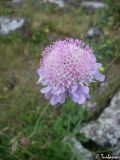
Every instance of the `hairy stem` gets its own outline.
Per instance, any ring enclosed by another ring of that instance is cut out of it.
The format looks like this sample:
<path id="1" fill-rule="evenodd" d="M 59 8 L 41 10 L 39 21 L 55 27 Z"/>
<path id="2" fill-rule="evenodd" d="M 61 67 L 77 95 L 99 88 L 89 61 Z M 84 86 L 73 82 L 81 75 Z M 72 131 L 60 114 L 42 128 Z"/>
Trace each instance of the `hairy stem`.
<path id="1" fill-rule="evenodd" d="M 40 120 L 48 108 L 49 106 L 49 102 L 48 104 L 43 110 L 40 114 L 37 120 L 34 128 L 32 133 L 31 134 L 28 138 L 29 139 L 33 137 L 36 133 Z"/>

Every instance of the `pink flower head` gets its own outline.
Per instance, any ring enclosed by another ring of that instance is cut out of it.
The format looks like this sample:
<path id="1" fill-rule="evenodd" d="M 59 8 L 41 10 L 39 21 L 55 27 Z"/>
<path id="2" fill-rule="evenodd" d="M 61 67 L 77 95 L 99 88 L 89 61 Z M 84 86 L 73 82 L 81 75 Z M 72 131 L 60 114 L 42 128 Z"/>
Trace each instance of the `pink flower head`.
<path id="1" fill-rule="evenodd" d="M 25 137 L 23 137 L 20 139 L 20 143 L 23 145 L 27 145 L 28 143 L 28 139 Z"/>
<path id="2" fill-rule="evenodd" d="M 81 40 L 75 39 L 69 38 L 71 39 L 60 40 L 53 43 L 50 46 L 46 47 L 42 54 L 42 58 L 40 62 L 40 66 L 37 72 L 40 78 L 39 77 L 38 83 L 40 83 L 44 86 L 45 86 L 42 90 L 41 88 L 41 93 L 45 94 L 46 99 L 50 100 L 51 105 L 55 105 L 58 103 L 64 103 L 67 96 L 68 96 L 72 97 L 73 101 L 79 104 L 83 103 L 90 97 L 89 92 L 89 83 L 95 80 L 102 81 L 104 81 L 105 77 L 104 75 L 99 72 L 99 68 L 103 65 L 101 64 L 96 62 L 96 59 L 92 49 L 91 50 L 90 46 L 84 44 Z"/>

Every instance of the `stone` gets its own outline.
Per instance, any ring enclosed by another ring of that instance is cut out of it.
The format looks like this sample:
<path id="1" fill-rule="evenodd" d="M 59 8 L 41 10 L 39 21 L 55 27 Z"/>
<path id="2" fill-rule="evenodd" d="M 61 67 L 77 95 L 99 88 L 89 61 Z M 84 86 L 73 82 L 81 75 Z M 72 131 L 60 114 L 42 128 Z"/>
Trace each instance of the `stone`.
<path id="1" fill-rule="evenodd" d="M 53 3 L 57 5 L 62 8 L 63 6 L 64 8 L 64 1 L 62 0 L 44 0 L 44 3 L 49 2 L 49 3 Z"/>
<path id="2" fill-rule="evenodd" d="M 114 146 L 113 153 L 114 156 L 119 156 L 120 158 L 120 141 L 115 148 Z"/>
<path id="3" fill-rule="evenodd" d="M 93 27 L 89 29 L 87 35 L 89 38 L 92 38 L 96 36 L 97 37 L 99 37 L 102 33 L 102 32 L 99 28 L 95 27 Z"/>
<path id="4" fill-rule="evenodd" d="M 112 99 L 109 106 L 103 111 L 99 118 L 95 121 L 93 121 L 86 125 L 81 128 L 80 132 L 85 134 L 87 137 L 91 139 L 97 143 L 102 146 L 113 147 L 113 148 L 116 147 L 116 149 L 120 141 L 120 92 L 118 92 Z"/>
<path id="5" fill-rule="evenodd" d="M 85 148 L 83 146 L 80 141 L 79 141 L 74 137 L 65 137 L 63 141 L 70 146 L 71 149 L 77 159 L 86 160 L 93 160 L 93 156 L 91 152 Z"/>
<path id="6" fill-rule="evenodd" d="M 12 3 L 19 3 L 23 0 L 12 0 Z"/>
<path id="7" fill-rule="evenodd" d="M 102 2 L 92 1 L 85 1 L 81 3 L 82 6 L 92 9 L 96 9 L 103 8 L 107 8 L 107 5 L 106 4 Z"/>
<path id="8" fill-rule="evenodd" d="M 25 19 L 24 18 L 16 17 L 12 18 L 4 16 L 0 16 L 0 34 L 1 34 L 5 35 L 10 33 L 10 32 L 15 30 L 23 26 L 25 22 Z"/>
<path id="9" fill-rule="evenodd" d="M 77 155 L 79 159 L 86 160 L 93 160 L 93 157 L 91 152 L 83 147 L 82 145 L 77 139 L 73 138 L 70 140 L 72 141 L 75 154 Z"/>

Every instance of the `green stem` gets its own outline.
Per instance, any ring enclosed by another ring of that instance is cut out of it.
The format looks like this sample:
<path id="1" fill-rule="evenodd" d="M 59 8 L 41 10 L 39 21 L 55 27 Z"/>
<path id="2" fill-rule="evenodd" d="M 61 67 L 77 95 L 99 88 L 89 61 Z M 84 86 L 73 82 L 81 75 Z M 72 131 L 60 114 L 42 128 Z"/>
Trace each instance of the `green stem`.
<path id="1" fill-rule="evenodd" d="M 68 135 L 70 135 L 70 131 L 71 121 L 71 117 L 70 112 L 68 116 L 69 116 L 68 119 L 69 117 L 68 121 L 68 125 L 67 129 Z"/>
<path id="2" fill-rule="evenodd" d="M 105 71 L 107 71 L 115 61 L 119 58 L 120 54 L 118 54 L 111 62 L 105 69 Z"/>
<path id="3" fill-rule="evenodd" d="M 49 106 L 49 102 L 48 104 L 43 110 L 40 114 L 37 120 L 34 128 L 32 133 L 31 134 L 28 138 L 29 139 L 33 137 L 36 133 L 40 120 L 48 108 Z"/>

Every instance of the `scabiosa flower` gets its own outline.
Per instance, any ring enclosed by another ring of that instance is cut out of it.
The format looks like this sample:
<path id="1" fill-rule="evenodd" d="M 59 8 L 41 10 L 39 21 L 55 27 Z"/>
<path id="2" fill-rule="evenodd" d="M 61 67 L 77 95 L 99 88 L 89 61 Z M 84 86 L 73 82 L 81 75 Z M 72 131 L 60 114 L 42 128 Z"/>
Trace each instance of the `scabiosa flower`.
<path id="1" fill-rule="evenodd" d="M 40 78 L 39 77 L 38 83 L 40 83 L 45 87 L 41 89 L 41 93 L 45 94 L 46 99 L 50 100 L 51 105 L 55 105 L 58 103 L 64 103 L 66 98 L 69 96 L 72 97 L 72 100 L 77 103 L 80 104 L 84 103 L 90 96 L 89 93 L 89 86 L 90 82 L 97 80 L 100 81 L 104 81 L 105 76 L 99 72 L 99 68 L 103 65 L 101 64 L 96 62 L 96 59 L 92 49 L 82 41 L 77 39 L 68 38 L 64 40 L 59 40 L 46 47 L 42 54 L 42 58 L 40 62 L 40 66 L 37 72 Z"/>

